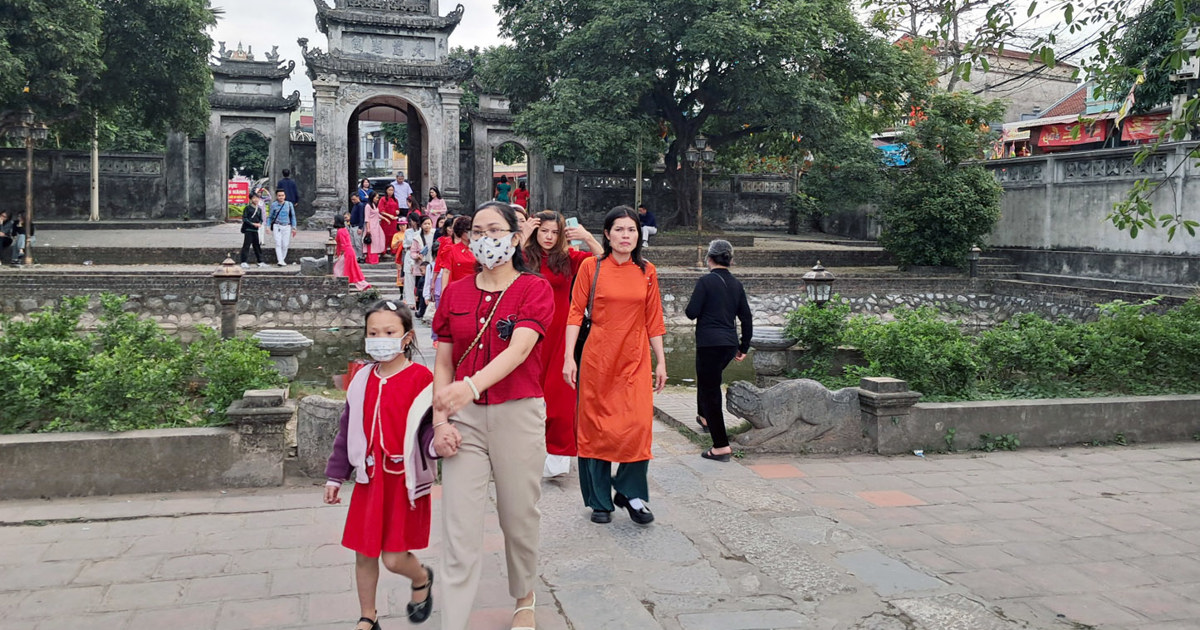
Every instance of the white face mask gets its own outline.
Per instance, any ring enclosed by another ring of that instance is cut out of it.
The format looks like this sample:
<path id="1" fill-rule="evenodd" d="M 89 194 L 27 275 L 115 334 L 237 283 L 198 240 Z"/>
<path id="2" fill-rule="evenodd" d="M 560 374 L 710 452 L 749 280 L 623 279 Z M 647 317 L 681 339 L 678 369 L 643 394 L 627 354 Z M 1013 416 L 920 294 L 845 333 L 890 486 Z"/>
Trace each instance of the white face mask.
<path id="1" fill-rule="evenodd" d="M 478 263 L 490 269 L 506 263 L 511 260 L 517 250 L 510 235 L 499 239 L 486 236 L 471 242 L 470 248 Z"/>
<path id="2" fill-rule="evenodd" d="M 405 347 L 405 338 L 385 337 L 365 338 L 365 351 L 376 361 L 381 362 L 387 362 L 392 360 L 404 353 Z"/>

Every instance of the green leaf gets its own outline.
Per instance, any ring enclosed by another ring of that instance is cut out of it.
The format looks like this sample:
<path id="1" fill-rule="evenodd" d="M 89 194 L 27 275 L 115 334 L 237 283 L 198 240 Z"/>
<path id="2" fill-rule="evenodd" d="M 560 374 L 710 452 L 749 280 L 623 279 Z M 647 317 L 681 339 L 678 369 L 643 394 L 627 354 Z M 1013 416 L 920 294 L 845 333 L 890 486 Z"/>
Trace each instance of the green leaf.
<path id="1" fill-rule="evenodd" d="M 1027 12 L 1027 17 L 1032 17 L 1036 11 L 1037 5 L 1037 1 L 1035 0 L 1030 3 Z"/>
<path id="2" fill-rule="evenodd" d="M 1064 9 L 1064 18 L 1065 22 L 1070 23 L 1073 21 L 1074 13 L 1074 4 L 1068 2 Z"/>

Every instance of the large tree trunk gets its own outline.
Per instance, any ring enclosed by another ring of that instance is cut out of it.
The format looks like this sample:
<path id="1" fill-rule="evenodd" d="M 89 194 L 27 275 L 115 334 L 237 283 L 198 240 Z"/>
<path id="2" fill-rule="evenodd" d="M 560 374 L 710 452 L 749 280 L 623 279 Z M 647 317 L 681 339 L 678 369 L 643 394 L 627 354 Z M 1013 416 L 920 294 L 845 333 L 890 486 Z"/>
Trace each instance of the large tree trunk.
<path id="1" fill-rule="evenodd" d="M 697 212 L 697 173 L 686 161 L 668 153 L 665 160 L 667 170 L 666 174 L 675 198 L 675 215 L 671 225 L 681 227 L 695 227 Z"/>

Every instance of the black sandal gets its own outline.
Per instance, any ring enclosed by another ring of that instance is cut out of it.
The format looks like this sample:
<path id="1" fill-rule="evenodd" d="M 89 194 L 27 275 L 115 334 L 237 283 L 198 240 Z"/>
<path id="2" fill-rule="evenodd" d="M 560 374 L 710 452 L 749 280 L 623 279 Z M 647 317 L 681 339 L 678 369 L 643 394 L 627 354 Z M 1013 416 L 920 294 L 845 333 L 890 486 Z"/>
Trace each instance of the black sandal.
<path id="1" fill-rule="evenodd" d="M 731 458 L 731 454 L 728 453 L 724 454 L 715 454 L 711 448 L 701 453 L 701 456 L 706 459 L 723 462 L 729 462 Z"/>
<path id="2" fill-rule="evenodd" d="M 696 417 L 696 422 L 699 426 L 699 432 L 702 433 L 706 433 L 706 434 L 710 432 L 709 428 L 704 418 L 698 415 Z"/>
<path id="3" fill-rule="evenodd" d="M 421 623 L 427 620 L 431 614 L 433 601 L 432 592 L 431 588 L 434 580 L 434 575 L 431 567 L 423 566 L 427 573 L 427 580 L 425 584 L 419 587 L 414 585 L 411 590 L 415 592 L 423 590 L 430 589 L 425 600 L 421 602 L 409 602 L 407 605 L 407 616 L 410 621 L 415 624 Z"/>
<path id="4" fill-rule="evenodd" d="M 365 617 L 361 617 L 356 624 L 356 630 L 359 624 L 366 622 L 371 624 L 370 630 L 382 630 L 378 623 L 377 619 L 372 619 Z"/>

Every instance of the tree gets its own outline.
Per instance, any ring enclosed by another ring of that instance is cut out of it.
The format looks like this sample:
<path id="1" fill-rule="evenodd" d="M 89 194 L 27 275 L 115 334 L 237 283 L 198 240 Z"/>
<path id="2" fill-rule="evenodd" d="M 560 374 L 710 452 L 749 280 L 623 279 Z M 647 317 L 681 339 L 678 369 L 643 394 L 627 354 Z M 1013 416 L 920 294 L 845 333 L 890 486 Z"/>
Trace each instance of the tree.
<path id="1" fill-rule="evenodd" d="M 494 160 L 502 164 L 509 165 L 520 163 L 526 160 L 526 155 L 524 150 L 519 145 L 509 142 L 501 145 L 497 148 L 494 154 Z"/>
<path id="2" fill-rule="evenodd" d="M 256 133 L 247 131 L 236 135 L 229 141 L 229 164 L 238 170 L 240 174 L 252 180 L 256 180 L 266 175 L 266 163 L 269 156 L 270 144 L 267 139 Z"/>
<path id="3" fill-rule="evenodd" d="M 1003 191 L 991 173 L 974 161 L 982 158 L 985 150 L 995 136 L 983 121 L 997 119 L 1004 109 L 1001 102 L 986 103 L 970 94 L 957 93 L 934 93 L 922 108 L 923 116 L 913 120 L 911 129 L 902 135 L 911 159 L 909 167 L 892 172 L 892 193 L 881 209 L 882 232 L 879 243 L 893 253 L 902 266 L 921 265 L 961 265 L 970 249 L 991 232 L 1000 217 L 1000 202 Z"/>
<path id="4" fill-rule="evenodd" d="M 587 166 L 626 168 L 645 156 L 634 156 L 639 139 L 647 155 L 661 150 L 675 191 L 695 190 L 694 173 L 682 157 L 697 135 L 705 134 L 718 153 L 753 136 L 784 140 L 789 154 L 797 154 L 845 131 L 853 111 L 896 112 L 905 91 L 919 87 L 908 72 L 907 54 L 859 24 L 845 0 L 700 0 L 500 0 L 501 33 L 515 43 L 487 51 L 477 69 L 478 82 L 510 98 L 518 131 L 534 140 L 546 156 Z M 692 224 L 694 215 L 692 195 L 676 195 L 679 222 Z"/>
<path id="5" fill-rule="evenodd" d="M 1116 94 L 1126 94 L 1131 87 L 1135 87 L 1135 100 L 1134 111 L 1140 113 L 1170 103 L 1174 95 L 1184 92 L 1185 85 L 1181 82 L 1171 82 L 1169 76 L 1172 71 L 1171 57 L 1177 50 L 1175 35 L 1182 29 L 1187 29 L 1189 20 L 1186 15 L 1200 15 L 1200 0 L 1191 0 L 1185 4 L 1185 17 L 1176 16 L 1175 0 L 1152 0 L 1143 10 L 1115 43 L 1116 61 L 1123 67 L 1140 69 L 1144 74 L 1144 83 L 1135 86 L 1131 79 L 1124 77 L 1109 77 L 1110 92 Z"/>
<path id="6" fill-rule="evenodd" d="M 11 111 L 31 107 L 41 120 L 61 118 L 76 111 L 81 101 L 81 93 L 90 88 L 104 67 L 100 57 L 100 28 L 102 13 L 97 4 L 86 0 L 22 0 L 15 2 L 7 2 L 0 13 L 0 111 Z"/>
<path id="7" fill-rule="evenodd" d="M 381 124 L 381 133 L 383 134 L 385 141 L 398 150 L 403 153 L 407 153 L 409 137 L 407 123 L 401 123 L 385 122 Z"/>

